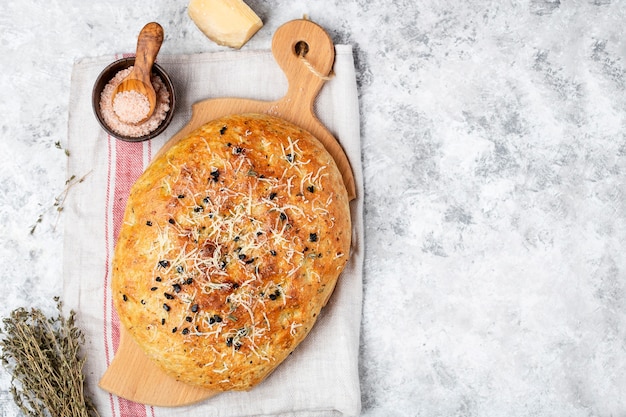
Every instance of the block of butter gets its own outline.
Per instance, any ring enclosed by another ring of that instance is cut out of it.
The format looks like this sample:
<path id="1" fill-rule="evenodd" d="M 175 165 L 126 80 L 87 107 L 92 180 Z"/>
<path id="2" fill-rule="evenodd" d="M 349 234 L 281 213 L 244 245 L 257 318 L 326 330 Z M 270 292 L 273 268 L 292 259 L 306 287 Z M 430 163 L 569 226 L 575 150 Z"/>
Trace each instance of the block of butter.
<path id="1" fill-rule="evenodd" d="M 263 25 L 262 21 L 250 7 L 241 0 L 190 0 L 188 7 L 188 13 L 190 17 L 201 31 L 209 38 L 217 44 L 238 49 L 242 47 Z"/>

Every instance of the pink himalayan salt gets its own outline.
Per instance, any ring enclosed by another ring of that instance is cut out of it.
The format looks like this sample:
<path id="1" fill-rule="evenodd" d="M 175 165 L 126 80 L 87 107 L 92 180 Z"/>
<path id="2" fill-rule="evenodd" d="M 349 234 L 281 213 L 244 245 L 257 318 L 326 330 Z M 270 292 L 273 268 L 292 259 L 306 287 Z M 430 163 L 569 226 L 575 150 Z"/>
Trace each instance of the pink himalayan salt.
<path id="1" fill-rule="evenodd" d="M 137 124 L 146 119 L 150 110 L 150 104 L 148 98 L 144 95 L 134 90 L 130 90 L 117 93 L 113 99 L 113 108 L 115 113 L 122 122 L 130 124 Z"/>
<path id="2" fill-rule="evenodd" d="M 157 129 L 166 116 L 170 108 L 170 100 L 169 93 L 163 82 L 159 76 L 153 76 L 151 80 L 156 93 L 157 99 L 155 110 L 150 118 L 144 122 L 137 125 L 120 120 L 113 109 L 112 96 L 118 84 L 131 72 L 133 67 L 132 66 L 118 72 L 109 82 L 104 88 L 101 94 L 100 105 L 101 113 L 104 121 L 109 128 L 120 135 L 128 137 L 140 137 L 148 134 Z"/>

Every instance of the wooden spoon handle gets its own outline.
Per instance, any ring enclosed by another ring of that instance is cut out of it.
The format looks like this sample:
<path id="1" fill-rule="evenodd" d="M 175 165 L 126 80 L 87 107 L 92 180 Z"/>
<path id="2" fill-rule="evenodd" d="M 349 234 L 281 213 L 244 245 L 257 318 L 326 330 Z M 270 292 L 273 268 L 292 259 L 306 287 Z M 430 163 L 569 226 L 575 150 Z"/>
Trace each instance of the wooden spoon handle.
<path id="1" fill-rule="evenodd" d="M 164 37 L 164 32 L 161 25 L 155 22 L 152 22 L 145 25 L 140 32 L 138 36 L 137 45 L 135 64 L 135 68 L 140 68 L 145 70 L 140 72 L 141 80 L 148 85 L 150 84 L 150 72 L 162 44 Z"/>

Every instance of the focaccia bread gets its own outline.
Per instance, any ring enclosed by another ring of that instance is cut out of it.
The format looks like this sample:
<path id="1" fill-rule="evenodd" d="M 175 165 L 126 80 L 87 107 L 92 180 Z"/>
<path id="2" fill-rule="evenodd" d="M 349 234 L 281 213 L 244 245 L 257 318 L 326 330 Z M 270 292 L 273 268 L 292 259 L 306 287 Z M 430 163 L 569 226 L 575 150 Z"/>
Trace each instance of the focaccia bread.
<path id="1" fill-rule="evenodd" d="M 121 322 L 145 353 L 167 373 L 180 381 L 218 391 L 249 389 L 261 381 L 293 351 L 309 332 L 332 292 L 349 256 L 351 229 L 348 197 L 340 174 L 332 158 L 320 142 L 307 132 L 282 120 L 265 115 L 250 114 L 225 117 L 208 123 L 180 141 L 151 163 L 132 188 L 114 255 L 112 287 L 113 300 Z"/>

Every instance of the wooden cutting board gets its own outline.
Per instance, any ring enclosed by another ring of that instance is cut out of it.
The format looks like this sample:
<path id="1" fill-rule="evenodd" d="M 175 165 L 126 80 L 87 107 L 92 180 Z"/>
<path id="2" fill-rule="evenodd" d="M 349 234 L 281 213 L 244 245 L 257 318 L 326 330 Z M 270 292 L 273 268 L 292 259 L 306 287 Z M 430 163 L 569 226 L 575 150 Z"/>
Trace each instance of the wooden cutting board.
<path id="1" fill-rule="evenodd" d="M 314 114 L 314 102 L 321 88 L 332 70 L 335 54 L 333 42 L 323 28 L 309 20 L 301 19 L 286 23 L 277 30 L 273 38 L 272 53 L 287 77 L 289 86 L 286 95 L 277 101 L 262 101 L 233 98 L 210 99 L 194 104 L 192 108 L 192 118 L 186 126 L 168 141 L 158 153 L 157 157 L 191 132 L 211 120 L 231 114 L 263 113 L 279 117 L 307 130 L 320 140 L 334 158 L 343 177 L 350 200 L 357 197 L 353 174 L 347 157 L 339 143 Z M 99 382 L 101 388 L 115 395 L 140 403 L 158 406 L 181 406 L 201 401 L 219 393 L 179 382 L 167 375 L 149 359 L 123 328 L 119 347 L 110 365 Z"/>

